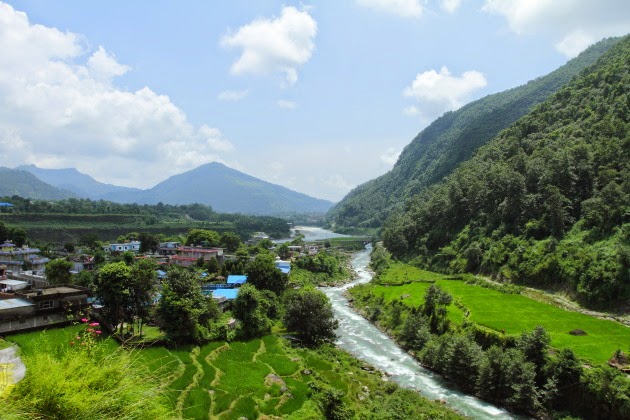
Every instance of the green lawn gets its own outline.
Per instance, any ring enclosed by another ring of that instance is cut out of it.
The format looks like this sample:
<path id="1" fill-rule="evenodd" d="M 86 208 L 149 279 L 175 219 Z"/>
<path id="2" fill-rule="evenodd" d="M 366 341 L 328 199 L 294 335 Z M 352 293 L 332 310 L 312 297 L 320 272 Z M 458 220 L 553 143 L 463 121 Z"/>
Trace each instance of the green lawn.
<path id="1" fill-rule="evenodd" d="M 447 280 L 445 275 L 423 271 L 413 267 L 395 263 L 379 280 L 387 285 L 374 285 L 374 294 L 383 293 L 387 301 L 407 295 L 403 302 L 411 306 L 417 306 L 422 302 L 425 291 L 430 285 L 429 280 L 435 280 L 435 284 L 448 292 L 457 299 L 470 311 L 469 320 L 498 331 L 504 330 L 508 334 L 518 335 L 525 330 L 531 330 L 538 325 L 543 326 L 552 338 L 551 345 L 555 348 L 569 347 L 580 357 L 589 362 L 596 364 L 605 363 L 618 348 L 627 351 L 630 344 L 630 329 L 618 323 L 600 319 L 569 311 L 516 294 L 504 294 L 497 291 L 466 283 L 458 280 Z M 451 304 L 449 308 L 449 318 L 454 322 L 461 322 L 463 313 Z M 582 329 L 588 334 L 584 336 L 575 336 L 568 333 L 575 329 Z M 401 285 L 395 285 L 409 280 L 425 280 Z"/>

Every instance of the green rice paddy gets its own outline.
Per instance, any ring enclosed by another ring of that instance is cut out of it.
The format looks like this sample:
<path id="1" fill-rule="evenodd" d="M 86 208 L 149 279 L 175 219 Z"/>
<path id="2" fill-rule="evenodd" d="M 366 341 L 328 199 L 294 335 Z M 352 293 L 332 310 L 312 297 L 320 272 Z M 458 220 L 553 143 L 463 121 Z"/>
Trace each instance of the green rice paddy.
<path id="1" fill-rule="evenodd" d="M 506 334 L 518 335 L 525 330 L 531 330 L 538 325 L 543 326 L 551 336 L 551 346 L 557 349 L 568 347 L 584 360 L 594 364 L 605 363 L 617 349 L 628 351 L 630 344 L 630 328 L 616 322 L 596 318 L 575 312 L 569 311 L 516 294 L 506 294 L 476 285 L 471 285 L 459 280 L 449 280 L 445 275 L 423 271 L 413 267 L 400 264 L 396 264 L 378 278 L 380 285 L 373 285 L 373 293 L 377 295 L 383 294 L 386 301 L 404 297 L 402 301 L 409 306 L 417 306 L 422 303 L 425 291 L 433 282 L 458 300 L 469 312 L 468 320 L 500 332 L 504 330 Z M 452 304 L 449 308 L 449 320 L 458 323 L 462 322 L 463 312 Z M 587 335 L 572 335 L 568 333 L 577 329 L 585 331 Z"/>

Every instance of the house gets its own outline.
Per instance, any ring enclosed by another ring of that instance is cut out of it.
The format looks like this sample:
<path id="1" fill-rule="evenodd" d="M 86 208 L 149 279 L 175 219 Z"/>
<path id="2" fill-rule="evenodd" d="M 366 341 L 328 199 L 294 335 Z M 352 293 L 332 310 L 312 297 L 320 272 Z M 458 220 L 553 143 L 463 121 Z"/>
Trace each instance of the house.
<path id="1" fill-rule="evenodd" d="M 43 327 L 56 324 L 62 324 L 77 318 L 80 312 L 89 309 L 88 297 L 89 293 L 87 289 L 73 286 L 50 286 L 39 289 L 15 293 L 13 298 L 0 300 L 0 334 L 3 334 Z"/>
<path id="2" fill-rule="evenodd" d="M 280 269 L 281 272 L 285 274 L 289 274 L 291 269 L 291 264 L 289 261 L 277 260 L 276 259 L 275 264 L 276 268 Z"/>
<path id="3" fill-rule="evenodd" d="M 73 264 L 73 271 L 77 272 L 77 273 L 85 270 L 88 271 L 93 271 L 95 267 L 95 261 L 93 256 L 86 255 L 77 256 L 73 257 L 71 261 Z"/>
<path id="4" fill-rule="evenodd" d="M 201 247 L 181 246 L 177 248 L 177 255 L 170 256 L 170 263 L 186 267 L 193 266 L 201 257 L 205 261 L 209 261 L 212 257 L 222 262 L 223 258 L 223 248 L 207 248 Z"/>
<path id="5" fill-rule="evenodd" d="M 158 251 L 160 255 L 173 255 L 177 254 L 177 249 L 182 246 L 180 242 L 161 242 L 159 245 Z"/>
<path id="6" fill-rule="evenodd" d="M 8 280 L 4 279 L 6 280 L 0 280 L 0 292 L 13 292 L 27 288 L 29 284 L 25 281 L 15 280 Z"/>
<path id="7" fill-rule="evenodd" d="M 260 242 L 265 239 L 269 239 L 269 237 L 266 233 L 262 232 L 257 232 L 253 234 L 249 242 L 253 244 L 256 244 Z"/>
<path id="8" fill-rule="evenodd" d="M 123 252 L 130 251 L 136 253 L 140 252 L 140 245 L 141 245 L 140 241 L 132 241 L 124 243 L 113 243 L 109 245 L 108 250 L 111 252 Z"/>
<path id="9" fill-rule="evenodd" d="M 39 273 L 43 272 L 46 263 L 51 261 L 47 258 L 39 256 L 40 250 L 37 248 L 31 248 L 26 245 L 19 247 L 9 241 L 7 241 L 0 245 L 0 266 L 6 266 L 4 272 L 10 271 L 15 273 L 19 273 L 25 268 Z"/>
<path id="10" fill-rule="evenodd" d="M 229 275 L 227 279 L 227 284 L 236 285 L 241 285 L 247 282 L 247 275 Z"/>

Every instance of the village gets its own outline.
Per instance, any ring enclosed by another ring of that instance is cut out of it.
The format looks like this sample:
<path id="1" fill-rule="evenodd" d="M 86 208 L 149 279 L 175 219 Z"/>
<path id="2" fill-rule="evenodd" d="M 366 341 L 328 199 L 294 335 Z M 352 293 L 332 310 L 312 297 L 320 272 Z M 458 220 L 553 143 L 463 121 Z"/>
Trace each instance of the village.
<path id="1" fill-rule="evenodd" d="M 56 324 L 67 324 L 89 311 L 97 313 L 102 307 L 102 302 L 94 296 L 94 289 L 77 284 L 72 278 L 94 272 L 97 267 L 95 255 L 79 252 L 65 256 L 68 282 L 58 283 L 56 274 L 47 273 L 46 267 L 52 260 L 40 255 L 40 250 L 26 245 L 19 247 L 6 240 L 0 247 L 0 335 L 43 328 Z M 169 269 L 176 267 L 194 272 L 204 296 L 211 297 L 224 312 L 238 295 L 240 287 L 247 283 L 248 276 L 244 272 L 244 265 L 255 260 L 255 255 L 231 252 L 225 248 L 196 245 L 185 245 L 177 241 L 160 242 L 152 252 L 141 252 L 141 243 L 138 239 L 125 242 L 114 242 L 102 245 L 100 256 L 105 255 L 105 262 L 125 257 L 136 261 L 145 260 L 154 265 L 154 283 L 150 293 L 154 304 L 158 302 L 162 288 L 162 282 L 166 280 Z M 273 249 L 279 248 L 284 259 L 276 254 L 274 258 L 274 266 L 281 275 L 288 276 L 291 270 L 291 261 L 306 256 L 315 256 L 321 248 L 316 244 L 305 245 L 300 238 L 276 247 L 263 232 L 257 232 L 246 242 L 250 248 Z M 230 325 L 235 323 L 231 318 Z"/>

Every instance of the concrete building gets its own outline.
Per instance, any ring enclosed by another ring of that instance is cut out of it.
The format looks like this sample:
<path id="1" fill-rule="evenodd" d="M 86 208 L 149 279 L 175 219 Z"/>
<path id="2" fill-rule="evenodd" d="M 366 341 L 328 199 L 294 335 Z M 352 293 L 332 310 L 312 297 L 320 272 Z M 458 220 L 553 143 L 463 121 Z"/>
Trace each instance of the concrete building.
<path id="1" fill-rule="evenodd" d="M 0 300 L 0 334 L 4 334 L 26 330 L 45 327 L 50 325 L 66 323 L 76 318 L 79 313 L 88 309 L 90 305 L 87 300 L 89 293 L 87 289 L 73 286 L 50 286 L 39 289 L 15 293 L 13 298 Z"/>

